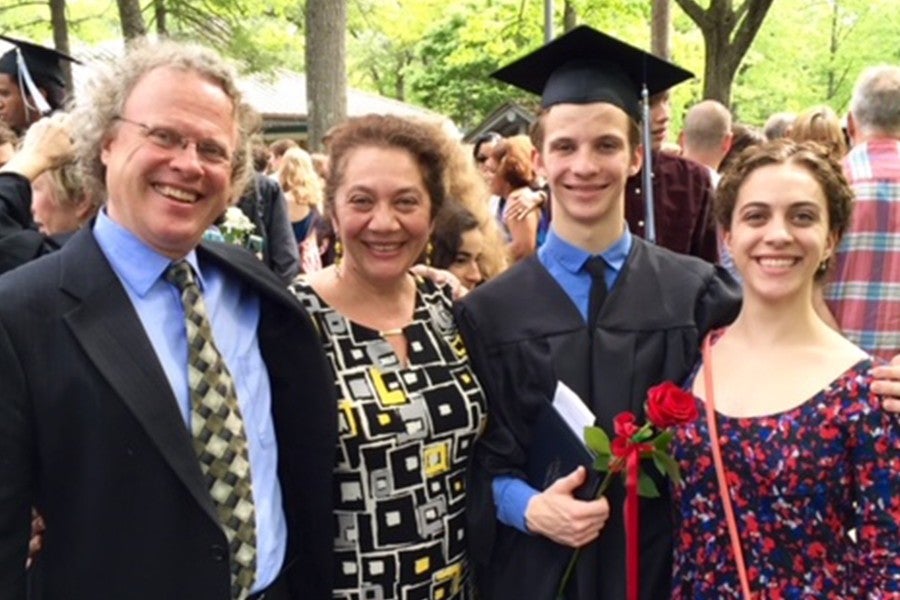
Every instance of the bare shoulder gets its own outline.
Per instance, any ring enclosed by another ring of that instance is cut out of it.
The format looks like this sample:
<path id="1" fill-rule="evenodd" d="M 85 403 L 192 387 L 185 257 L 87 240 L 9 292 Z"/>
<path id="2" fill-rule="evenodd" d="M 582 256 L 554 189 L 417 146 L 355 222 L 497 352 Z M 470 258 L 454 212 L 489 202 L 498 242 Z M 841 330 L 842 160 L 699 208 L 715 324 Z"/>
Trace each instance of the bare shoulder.
<path id="1" fill-rule="evenodd" d="M 821 357 L 824 362 L 834 364 L 837 369 L 841 365 L 846 365 L 848 368 L 862 360 L 871 357 L 868 353 L 836 331 L 828 329 L 828 343 L 821 348 Z"/>

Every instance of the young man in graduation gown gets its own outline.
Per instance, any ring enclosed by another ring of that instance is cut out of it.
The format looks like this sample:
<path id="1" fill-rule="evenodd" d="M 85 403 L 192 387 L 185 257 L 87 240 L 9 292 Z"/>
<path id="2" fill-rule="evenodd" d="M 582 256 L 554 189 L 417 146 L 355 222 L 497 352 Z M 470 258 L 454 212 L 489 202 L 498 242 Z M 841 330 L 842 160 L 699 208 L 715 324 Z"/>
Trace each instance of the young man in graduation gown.
<path id="1" fill-rule="evenodd" d="M 602 500 L 582 501 L 572 495 L 587 476 L 583 468 L 565 474 L 542 492 L 525 483 L 524 469 L 533 443 L 532 426 L 542 407 L 552 399 L 558 380 L 564 382 L 586 402 L 602 428 L 611 433 L 613 416 L 628 409 L 644 422 L 643 405 L 648 388 L 664 380 L 683 381 L 697 357 L 702 337 L 708 330 L 731 322 L 739 308 L 739 290 L 723 271 L 704 261 L 653 246 L 628 231 L 624 211 L 625 181 L 642 167 L 638 128 L 640 85 L 645 82 L 651 95 L 684 78 L 684 71 L 589 28 L 580 27 L 494 74 L 497 78 L 542 95 L 542 112 L 534 132 L 537 167 L 550 183 L 553 221 L 547 241 L 537 254 L 466 296 L 458 306 L 458 321 L 488 399 L 491 412 L 469 488 L 470 544 L 483 598 L 551 600 L 574 547 L 585 546 L 565 598 L 581 600 L 622 600 L 626 589 L 623 488 L 617 479 Z M 640 500 L 640 593 L 644 600 L 667 598 L 670 590 L 671 509 L 666 480 L 656 477 L 661 498 Z"/>
<path id="2" fill-rule="evenodd" d="M 62 67 L 63 61 L 78 62 L 71 57 L 56 50 L 0 34 L 0 38 L 15 46 L 0 56 L 0 119 L 21 136 L 29 127 L 43 116 L 61 108 L 65 102 L 66 90 Z"/>

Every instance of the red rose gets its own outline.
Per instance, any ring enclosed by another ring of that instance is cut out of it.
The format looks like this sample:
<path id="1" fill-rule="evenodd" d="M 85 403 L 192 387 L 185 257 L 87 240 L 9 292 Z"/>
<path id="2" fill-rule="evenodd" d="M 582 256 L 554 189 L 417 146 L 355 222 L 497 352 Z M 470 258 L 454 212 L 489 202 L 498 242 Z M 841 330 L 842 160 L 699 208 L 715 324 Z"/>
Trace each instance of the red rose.
<path id="1" fill-rule="evenodd" d="M 634 434 L 638 432 L 639 428 L 635 423 L 636 418 L 632 412 L 625 411 L 618 414 L 613 420 L 615 436 L 630 439 Z"/>
<path id="2" fill-rule="evenodd" d="M 652 388 L 648 392 L 646 411 L 649 420 L 658 428 L 662 429 L 677 425 L 688 423 L 696 419 L 698 414 L 695 397 L 690 393 L 677 386 L 669 380 Z"/>
<path id="3" fill-rule="evenodd" d="M 611 442 L 610 448 L 613 455 L 620 458 L 626 457 L 634 444 L 629 438 L 619 437 L 615 437 Z M 614 472 L 620 470 L 625 464 L 621 464 L 618 469 L 613 468 Z"/>

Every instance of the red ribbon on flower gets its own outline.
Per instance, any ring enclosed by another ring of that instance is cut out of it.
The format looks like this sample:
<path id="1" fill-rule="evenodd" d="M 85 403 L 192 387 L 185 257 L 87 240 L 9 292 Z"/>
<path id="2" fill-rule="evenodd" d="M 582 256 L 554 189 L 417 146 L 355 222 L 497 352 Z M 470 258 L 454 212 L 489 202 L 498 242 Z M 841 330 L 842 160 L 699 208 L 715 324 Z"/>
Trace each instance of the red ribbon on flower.
<path id="1" fill-rule="evenodd" d="M 641 472 L 641 458 L 651 458 L 658 471 L 667 476 L 677 486 L 681 480 L 678 464 L 671 455 L 670 444 L 674 435 L 670 428 L 693 421 L 697 416 L 696 400 L 691 393 L 683 390 L 671 382 L 665 382 L 648 390 L 646 409 L 649 422 L 639 426 L 635 423 L 636 417 L 630 412 L 619 413 L 613 420 L 615 437 L 611 440 L 601 428 L 595 426 L 585 427 L 585 443 L 595 454 L 594 469 L 606 472 L 596 496 L 601 497 L 616 474 L 623 473 L 626 491 L 625 516 L 627 600 L 637 600 L 639 596 L 639 496 L 658 497 L 659 493 L 653 480 Z M 582 549 L 576 549 L 559 583 L 556 598 L 562 600 Z M 661 430 L 654 437 L 653 426 Z"/>
<path id="2" fill-rule="evenodd" d="M 616 437 L 612 440 L 610 448 L 613 455 L 620 459 L 610 464 L 615 464 L 614 470 L 621 470 L 624 464 L 626 476 L 625 480 L 626 496 L 624 509 L 625 519 L 627 600 L 639 600 L 639 547 L 640 543 L 639 522 L 639 502 L 638 485 L 640 474 L 640 460 L 642 453 L 650 453 L 654 450 L 652 444 L 634 441 L 633 437 L 641 430 L 634 422 L 636 417 L 630 412 L 623 412 L 616 416 L 613 422 Z"/>

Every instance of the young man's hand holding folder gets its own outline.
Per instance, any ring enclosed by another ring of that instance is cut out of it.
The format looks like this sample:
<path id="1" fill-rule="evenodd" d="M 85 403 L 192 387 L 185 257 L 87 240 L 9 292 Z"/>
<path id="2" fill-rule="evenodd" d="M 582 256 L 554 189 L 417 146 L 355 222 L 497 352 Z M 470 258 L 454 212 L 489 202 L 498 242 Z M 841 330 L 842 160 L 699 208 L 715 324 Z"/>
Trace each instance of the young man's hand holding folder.
<path id="1" fill-rule="evenodd" d="M 595 417 L 580 398 L 562 382 L 558 382 L 553 401 L 546 404 L 538 415 L 532 430 L 534 436 L 528 453 L 525 472 L 528 482 L 532 487 L 543 492 L 532 499 L 526 511 L 526 523 L 531 533 L 539 533 L 559 543 L 572 547 L 579 547 L 595 539 L 610 513 L 606 498 L 594 500 L 601 478 L 591 466 L 595 458 L 583 441 L 584 427 L 594 425 Z"/>

